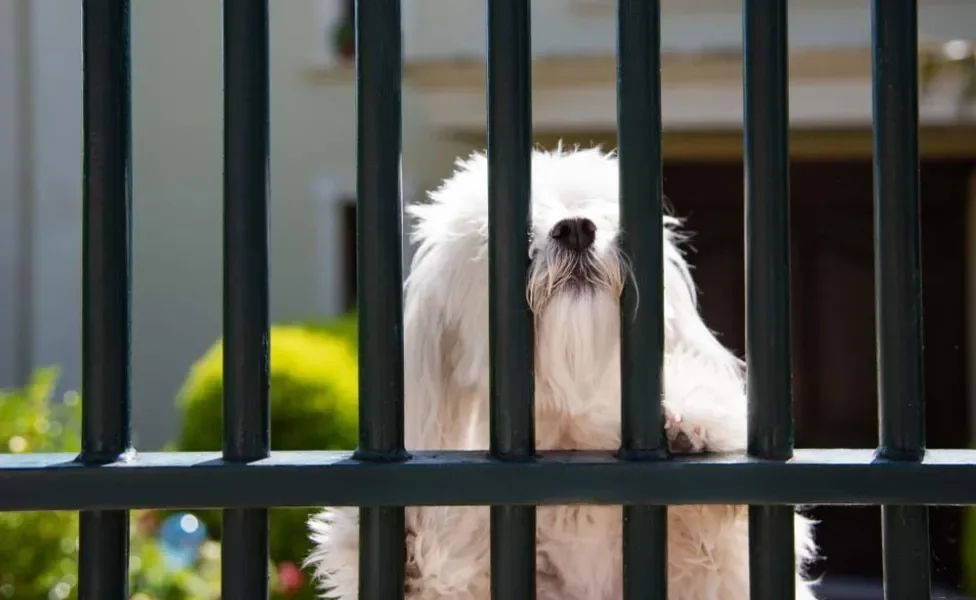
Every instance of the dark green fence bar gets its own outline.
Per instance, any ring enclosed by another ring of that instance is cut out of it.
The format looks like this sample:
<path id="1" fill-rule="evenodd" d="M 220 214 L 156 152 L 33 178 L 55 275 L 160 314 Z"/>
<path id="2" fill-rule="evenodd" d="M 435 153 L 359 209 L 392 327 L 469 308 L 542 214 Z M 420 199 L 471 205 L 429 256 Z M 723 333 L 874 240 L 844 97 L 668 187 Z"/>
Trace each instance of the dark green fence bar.
<path id="1" fill-rule="evenodd" d="M 637 288 L 644 290 L 663 290 L 663 216 L 661 92 L 660 85 L 660 0 L 617 0 L 618 77 L 618 140 L 620 183 L 620 216 L 623 250 L 630 259 Z M 661 389 L 664 334 L 663 294 L 645 293 L 638 311 L 638 290 L 628 281 L 621 298 L 621 358 L 622 406 L 621 457 L 627 460 L 657 460 L 667 458 L 667 447 L 662 435 Z M 667 507 L 662 505 L 628 505 L 623 507 L 623 600 L 666 600 L 667 594 Z"/>
<path id="2" fill-rule="evenodd" d="M 131 169 L 130 13 L 128 1 L 86 0 L 83 4 L 83 137 L 83 210 L 82 349 L 83 371 L 82 394 L 82 449 L 78 462 L 85 465 L 99 465 L 125 459 L 131 448 L 130 413 L 131 273 Z M 129 518 L 127 510 L 88 510 L 80 513 L 80 532 L 78 600 L 126 600 L 128 596 L 128 562 Z"/>
<path id="3" fill-rule="evenodd" d="M 764 0 L 745 0 L 743 16 L 743 68 L 745 200 L 746 358 L 748 366 L 748 450 L 756 459 L 785 461 L 793 456 L 793 428 L 791 374 L 790 295 L 788 48 L 787 3 Z M 793 509 L 789 506 L 755 505 L 749 507 L 750 555 L 751 572 L 750 587 L 752 600 L 779 600 L 795 597 L 795 575 Z"/>
<path id="4" fill-rule="evenodd" d="M 404 390 L 401 237 L 402 233 L 401 162 L 402 137 L 401 108 L 402 41 L 400 0 L 356 1 L 355 8 L 358 139 L 357 277 L 359 328 L 359 445 L 354 457 L 362 461 L 388 463 L 404 460 Z M 403 507 L 363 506 L 360 511 L 360 573 L 366 574 L 359 579 L 360 600 L 391 600 L 403 598 L 405 561 Z"/>
<path id="5" fill-rule="evenodd" d="M 925 453 L 925 423 L 922 344 L 922 309 L 918 124 L 917 0 L 876 0 L 872 1 L 874 132 L 876 329 L 880 415 L 880 458 L 892 461 L 921 461 Z M 930 597 L 930 563 L 928 509 L 921 506 L 882 506 L 885 600 L 906 600 Z"/>
<path id="6" fill-rule="evenodd" d="M 265 458 L 270 454 L 269 383 L 269 278 L 268 255 L 269 146 L 269 83 L 268 0 L 235 0 L 223 3 L 224 103 L 224 252 L 223 315 L 224 431 L 223 456 L 226 461 L 244 463 Z M 246 600 L 265 600 L 268 596 L 268 513 L 265 507 L 244 509 L 234 508 L 223 510 L 222 577 L 222 597 Z"/>
<path id="7" fill-rule="evenodd" d="M 489 170 L 490 372 L 490 453 L 494 458 L 518 462 L 530 460 L 534 457 L 534 332 L 533 319 L 525 296 L 529 252 L 532 124 L 531 107 L 531 2 L 527 0 L 487 0 L 487 133 Z M 493 505 L 491 509 L 491 593 L 494 600 L 529 600 L 535 598 L 535 550 L 536 510 L 534 506 Z"/>

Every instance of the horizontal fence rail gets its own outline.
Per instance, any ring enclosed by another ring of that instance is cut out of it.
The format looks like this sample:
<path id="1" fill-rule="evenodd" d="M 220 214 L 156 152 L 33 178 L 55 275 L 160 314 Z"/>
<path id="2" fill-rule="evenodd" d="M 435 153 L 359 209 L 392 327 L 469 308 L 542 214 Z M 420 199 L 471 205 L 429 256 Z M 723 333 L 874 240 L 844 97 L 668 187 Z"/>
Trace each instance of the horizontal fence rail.
<path id="1" fill-rule="evenodd" d="M 622 243 L 634 275 L 621 297 L 621 446 L 618 452 L 536 452 L 534 445 L 533 317 L 525 299 L 532 191 L 531 2 L 487 0 L 487 102 L 490 288 L 490 452 L 448 451 L 407 453 L 404 447 L 404 389 L 401 237 L 402 67 L 401 0 L 355 2 L 357 117 L 357 267 L 359 326 L 359 445 L 354 452 L 270 452 L 268 225 L 270 141 L 269 0 L 224 2 L 224 433 L 221 453 L 136 453 L 131 449 L 130 408 L 131 217 L 132 193 L 129 0 L 83 0 L 84 122 L 82 453 L 0 455 L 0 511 L 80 510 L 79 600 L 124 600 L 128 595 L 128 510 L 144 508 L 222 508 L 223 516 L 222 596 L 244 600 L 268 598 L 268 507 L 360 506 L 360 573 L 361 600 L 403 598 L 405 573 L 405 506 L 491 505 L 491 593 L 497 600 L 530 600 L 536 594 L 536 507 L 579 503 L 623 506 L 623 598 L 667 599 L 667 520 L 669 504 L 749 504 L 751 598 L 777 600 L 795 596 L 793 512 L 796 505 L 882 505 L 885 600 L 916 600 L 931 595 L 928 506 L 976 505 L 976 450 L 926 449 L 924 413 L 918 122 L 917 0 L 873 0 L 874 215 L 879 447 L 854 450 L 794 449 L 791 368 L 788 52 L 787 3 L 744 0 L 743 61 L 748 449 L 745 454 L 670 456 L 661 428 L 665 323 L 662 295 L 635 292 L 663 287 L 660 0 L 617 0 L 619 185 Z"/>
<path id="2" fill-rule="evenodd" d="M 350 452 L 274 452 L 270 458 L 245 464 L 223 461 L 219 453 L 143 453 L 129 461 L 103 466 L 81 466 L 69 455 L 26 455 L 0 456 L 0 510 L 179 507 L 534 504 L 594 503 L 599 504 L 687 504 L 710 503 L 771 504 L 877 504 L 976 505 L 976 450 L 929 450 L 922 461 L 890 461 L 877 457 L 875 450 L 797 450 L 789 462 L 717 455 L 696 457 L 676 456 L 667 461 L 629 461 L 601 452 L 539 452 L 533 462 L 496 461 L 482 452 L 418 452 L 402 464 L 355 460 Z"/>

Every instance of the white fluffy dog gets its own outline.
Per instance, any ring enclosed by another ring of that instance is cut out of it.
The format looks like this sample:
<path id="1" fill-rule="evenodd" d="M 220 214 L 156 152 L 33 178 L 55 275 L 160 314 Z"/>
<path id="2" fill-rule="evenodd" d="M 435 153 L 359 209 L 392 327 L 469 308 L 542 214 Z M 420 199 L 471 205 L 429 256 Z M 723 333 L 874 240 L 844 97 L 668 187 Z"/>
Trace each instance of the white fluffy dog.
<path id="1" fill-rule="evenodd" d="M 568 449 L 616 450 L 620 443 L 619 297 L 628 271 L 619 247 L 618 164 L 614 156 L 597 150 L 533 152 L 531 260 L 527 297 L 535 317 L 536 440 L 539 450 Z M 489 350 L 488 297 L 488 169 L 486 156 L 479 154 L 458 162 L 455 174 L 430 195 L 431 202 L 410 207 L 418 222 L 413 236 L 419 245 L 405 289 L 406 442 L 408 449 L 486 449 L 488 445 Z M 666 328 L 663 402 L 668 436 L 674 451 L 743 451 L 746 446 L 746 403 L 741 362 L 717 341 L 698 314 L 695 286 L 677 243 L 676 220 L 666 218 L 664 293 Z M 540 506 L 537 519 L 537 579 L 539 600 L 617 600 L 622 596 L 622 523 L 620 506 Z M 419 507 L 407 509 L 407 598 L 411 600 L 485 600 L 489 598 L 489 513 L 487 507 Z M 668 511 L 669 600 L 749 600 L 748 520 L 745 506 L 671 506 Z M 358 509 L 330 508 L 311 520 L 312 538 L 316 546 L 308 561 L 329 597 L 350 600 L 358 595 Z M 797 600 L 815 598 L 802 572 L 814 553 L 810 522 L 796 514 Z"/>

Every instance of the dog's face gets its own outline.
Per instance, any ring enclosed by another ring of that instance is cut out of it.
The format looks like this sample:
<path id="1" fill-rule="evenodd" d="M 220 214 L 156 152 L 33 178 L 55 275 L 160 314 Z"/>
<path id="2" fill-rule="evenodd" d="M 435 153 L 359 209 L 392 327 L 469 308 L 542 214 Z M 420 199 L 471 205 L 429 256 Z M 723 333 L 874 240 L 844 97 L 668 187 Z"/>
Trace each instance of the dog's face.
<path id="1" fill-rule="evenodd" d="M 554 395 L 586 402 L 607 386 L 607 372 L 619 372 L 620 296 L 630 273 L 620 246 L 618 164 L 615 156 L 595 150 L 534 152 L 532 158 L 531 224 L 526 297 L 535 321 L 535 371 L 538 385 L 548 386 Z M 430 195 L 431 202 L 409 208 L 416 221 L 413 238 L 418 244 L 407 286 L 406 312 L 409 376 L 431 378 L 435 371 L 449 370 L 453 389 L 488 393 L 488 166 L 486 156 L 478 154 L 458 162 L 455 173 Z M 675 244 L 674 219 L 666 217 L 664 295 L 667 345 L 683 336 L 702 334 L 699 345 L 715 342 L 697 314 L 694 286 L 683 258 Z M 639 296 L 653 292 L 638 289 Z"/>
<path id="2" fill-rule="evenodd" d="M 526 297 L 536 321 L 537 370 L 572 369 L 582 361 L 591 370 L 594 362 L 612 359 L 619 334 L 618 302 L 627 273 L 626 263 L 619 249 L 618 165 L 613 156 L 594 150 L 532 154 L 532 189 Z M 475 155 L 458 163 L 456 173 L 431 194 L 431 203 L 410 208 L 418 223 L 413 236 L 419 245 L 408 285 L 408 295 L 416 291 L 429 298 L 428 308 L 438 307 L 468 348 L 462 354 L 482 360 L 487 359 L 488 239 L 488 167 L 485 155 Z"/>
<path id="3" fill-rule="evenodd" d="M 596 393 L 608 370 L 616 372 L 619 359 L 619 300 L 629 272 L 620 244 L 617 160 L 610 156 L 589 150 L 575 153 L 534 154 L 533 161 L 532 225 L 526 293 L 528 304 L 535 317 L 536 371 L 540 380 L 553 389 L 556 396 L 579 406 Z"/>

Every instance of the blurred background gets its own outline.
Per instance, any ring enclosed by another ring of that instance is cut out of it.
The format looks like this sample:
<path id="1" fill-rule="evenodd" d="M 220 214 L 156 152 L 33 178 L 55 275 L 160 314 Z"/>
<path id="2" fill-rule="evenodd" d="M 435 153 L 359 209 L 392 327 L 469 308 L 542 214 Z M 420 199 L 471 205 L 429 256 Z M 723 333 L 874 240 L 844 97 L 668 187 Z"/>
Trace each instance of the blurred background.
<path id="1" fill-rule="evenodd" d="M 134 178 L 133 421 L 137 449 L 219 449 L 221 294 L 222 138 L 221 3 L 217 0 L 132 0 L 132 98 Z M 355 100 L 351 0 L 271 0 L 271 285 L 274 448 L 350 448 L 355 441 Z M 793 0 L 789 1 L 794 377 L 797 446 L 873 448 L 877 443 L 872 236 L 870 0 Z M 0 389 L 0 453 L 72 448 L 73 440 L 30 423 L 70 423 L 80 380 L 81 114 L 81 3 L 62 0 L 0 0 Z M 976 331 L 976 3 L 972 0 L 919 0 L 922 225 L 927 424 L 930 447 L 968 447 L 976 434 L 976 355 L 969 353 Z M 730 348 L 744 349 L 741 0 L 662 0 L 662 83 L 666 193 L 677 214 L 687 219 L 704 318 Z M 485 146 L 485 15 L 483 0 L 404 0 L 403 172 L 405 201 L 417 200 L 451 170 L 454 158 Z M 610 0 L 533 0 L 534 118 L 537 143 L 616 146 L 615 4 Z M 827 598 L 881 598 L 880 520 L 877 508 L 813 508 L 825 560 L 817 565 Z M 44 577 L 9 566 L 46 564 L 28 518 L 0 515 L 0 598 L 70 598 L 72 569 L 60 564 Z M 976 530 L 962 509 L 931 510 L 933 576 L 947 599 L 976 584 Z M 187 513 L 145 514 L 134 531 L 163 540 L 166 569 L 193 568 L 208 555 Z M 305 551 L 303 513 L 279 511 L 292 529 L 271 549 L 283 597 L 311 597 L 306 578 L 296 566 Z M 51 539 L 55 562 L 74 556 L 72 543 Z M 200 524 L 219 542 L 219 519 L 201 513 Z M 171 551 L 180 543 L 195 548 L 184 566 Z M 205 587 L 165 598 L 209 598 Z M 18 531 L 17 560 L 3 558 Z M 138 600 L 163 598 L 146 588 Z"/>

